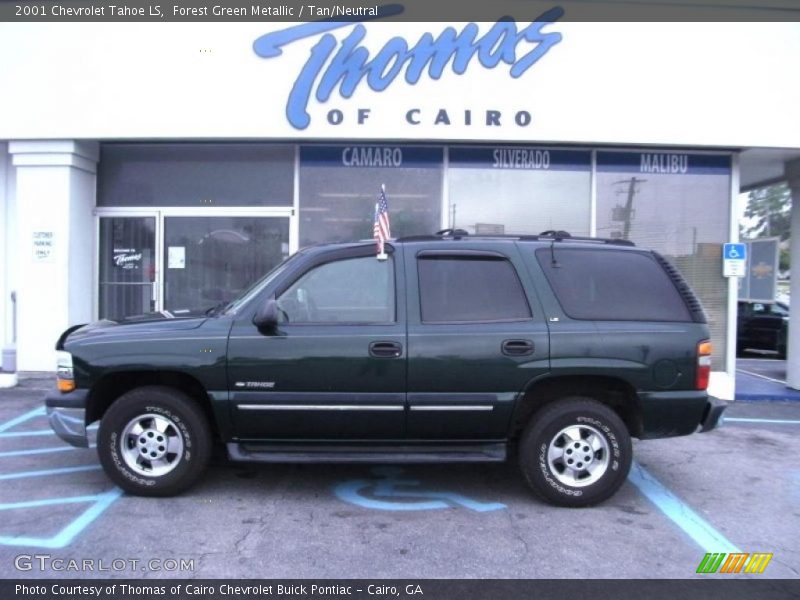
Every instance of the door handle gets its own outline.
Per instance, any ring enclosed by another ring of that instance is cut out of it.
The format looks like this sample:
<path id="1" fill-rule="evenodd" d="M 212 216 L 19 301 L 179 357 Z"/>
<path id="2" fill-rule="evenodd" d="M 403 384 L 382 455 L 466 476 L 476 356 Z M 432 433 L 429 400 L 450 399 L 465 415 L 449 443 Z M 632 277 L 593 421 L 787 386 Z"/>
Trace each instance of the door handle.
<path id="1" fill-rule="evenodd" d="M 531 340 L 517 339 L 513 340 L 504 340 L 501 347 L 503 354 L 510 356 L 520 356 L 529 355 L 534 352 L 534 344 Z"/>
<path id="2" fill-rule="evenodd" d="M 371 356 L 382 358 L 393 358 L 400 357 L 402 354 L 403 345 L 397 342 L 385 341 L 377 341 L 369 343 L 369 352 Z"/>

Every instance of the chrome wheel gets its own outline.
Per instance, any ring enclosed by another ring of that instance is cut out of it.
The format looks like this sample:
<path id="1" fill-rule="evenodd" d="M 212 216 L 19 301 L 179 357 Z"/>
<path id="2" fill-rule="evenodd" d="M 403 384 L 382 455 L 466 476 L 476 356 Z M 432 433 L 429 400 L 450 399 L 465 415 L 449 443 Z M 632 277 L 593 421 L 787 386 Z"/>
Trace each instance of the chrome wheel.
<path id="1" fill-rule="evenodd" d="M 548 464 L 553 475 L 560 483 L 573 487 L 584 487 L 594 483 L 603 476 L 609 466 L 610 458 L 610 447 L 605 437 L 593 426 L 581 424 L 565 427 L 554 436 L 549 445 L 547 455 Z"/>
<path id="2" fill-rule="evenodd" d="M 126 465 L 136 473 L 151 477 L 159 477 L 171 472 L 179 463 L 183 455 L 184 445 L 183 436 L 180 430 L 172 420 L 162 415 L 154 414 L 145 414 L 136 417 L 127 423 L 123 431 L 120 441 L 121 453 Z"/>

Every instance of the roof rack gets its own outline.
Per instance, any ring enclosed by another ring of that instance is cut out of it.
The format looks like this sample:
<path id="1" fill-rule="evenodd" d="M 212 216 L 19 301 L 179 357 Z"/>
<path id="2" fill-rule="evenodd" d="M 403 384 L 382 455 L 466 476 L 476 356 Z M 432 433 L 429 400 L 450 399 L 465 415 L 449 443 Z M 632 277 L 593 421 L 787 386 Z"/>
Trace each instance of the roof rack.
<path id="1" fill-rule="evenodd" d="M 627 246 L 636 246 L 632 241 L 618 238 L 606 238 L 579 236 L 573 236 L 568 232 L 560 230 L 548 230 L 536 235 L 525 234 L 517 235 L 512 234 L 476 235 L 471 235 L 464 229 L 443 229 L 434 234 L 409 236 L 393 240 L 399 243 L 421 241 L 452 240 L 458 240 L 468 237 L 472 239 L 508 239 L 522 241 L 553 241 L 557 242 L 568 241 Z"/>

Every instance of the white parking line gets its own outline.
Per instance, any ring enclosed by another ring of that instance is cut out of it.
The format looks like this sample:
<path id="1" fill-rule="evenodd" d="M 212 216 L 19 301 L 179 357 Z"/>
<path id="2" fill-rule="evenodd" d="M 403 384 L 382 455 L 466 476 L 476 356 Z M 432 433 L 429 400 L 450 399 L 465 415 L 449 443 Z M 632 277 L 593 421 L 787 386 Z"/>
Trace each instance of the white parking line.
<path id="1" fill-rule="evenodd" d="M 785 381 L 772 378 L 754 372 L 748 371 L 744 369 L 737 368 L 736 370 L 741 373 L 743 373 L 772 382 L 781 384 L 786 385 Z"/>

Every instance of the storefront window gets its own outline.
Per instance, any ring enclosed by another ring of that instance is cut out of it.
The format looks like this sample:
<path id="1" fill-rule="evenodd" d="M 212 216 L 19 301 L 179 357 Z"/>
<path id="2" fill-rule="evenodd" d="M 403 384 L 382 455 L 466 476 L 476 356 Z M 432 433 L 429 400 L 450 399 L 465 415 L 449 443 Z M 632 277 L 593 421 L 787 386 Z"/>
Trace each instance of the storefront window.
<path id="1" fill-rule="evenodd" d="M 432 233 L 440 228 L 441 210 L 443 153 L 442 148 L 393 146 L 306 146 L 300 152 L 300 247 L 322 242 L 349 241 L 373 237 L 374 208 L 381 186 L 385 185 L 393 237 Z"/>
<path id="2" fill-rule="evenodd" d="M 98 206 L 182 206 L 203 207 L 226 206 L 289 206 L 293 205 L 294 148 L 287 146 L 240 144 L 103 144 L 98 169 Z"/>
<path id="3" fill-rule="evenodd" d="M 479 234 L 536 234 L 546 230 L 565 230 L 574 235 L 589 235 L 591 207 L 591 156 L 589 151 L 557 150 L 527 147 L 459 147 L 449 149 L 449 213 L 447 217 L 448 226 Z"/>
<path id="4" fill-rule="evenodd" d="M 597 152 L 597 235 L 601 237 L 626 238 L 640 246 L 658 251 L 679 268 L 699 297 L 708 315 L 714 348 L 713 365 L 714 370 L 723 370 L 726 345 L 728 287 L 722 275 L 722 244 L 728 241 L 729 226 L 731 161 L 729 156 L 647 152 L 643 153 Z"/>
<path id="5" fill-rule="evenodd" d="M 251 284 L 287 257 L 289 252 L 289 219 L 284 217 L 166 217 L 165 222 L 164 262 L 165 268 L 164 309 L 171 310 L 208 308 L 232 300 Z"/>

